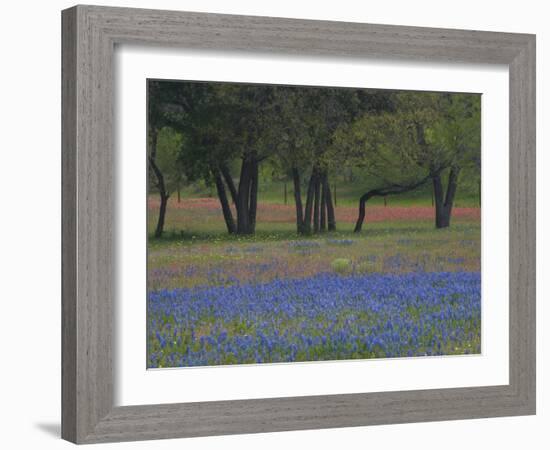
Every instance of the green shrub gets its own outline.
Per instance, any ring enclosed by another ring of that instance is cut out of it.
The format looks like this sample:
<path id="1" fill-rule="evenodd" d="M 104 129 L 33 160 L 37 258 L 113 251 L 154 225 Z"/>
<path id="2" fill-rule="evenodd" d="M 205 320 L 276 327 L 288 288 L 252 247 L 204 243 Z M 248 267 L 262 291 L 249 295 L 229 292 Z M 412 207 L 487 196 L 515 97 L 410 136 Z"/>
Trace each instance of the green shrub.
<path id="1" fill-rule="evenodd" d="M 351 272 L 352 268 L 352 264 L 350 260 L 345 258 L 338 258 L 334 260 L 333 260 L 331 264 L 332 269 L 336 272 L 340 274 L 345 274 Z"/>

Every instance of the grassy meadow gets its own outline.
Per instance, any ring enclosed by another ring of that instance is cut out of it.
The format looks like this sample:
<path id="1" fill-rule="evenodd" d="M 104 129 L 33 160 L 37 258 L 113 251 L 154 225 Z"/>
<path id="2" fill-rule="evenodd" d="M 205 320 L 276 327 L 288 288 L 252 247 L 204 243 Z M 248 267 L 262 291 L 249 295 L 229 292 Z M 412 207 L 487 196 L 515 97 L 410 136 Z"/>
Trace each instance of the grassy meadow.
<path id="1" fill-rule="evenodd" d="M 249 236 L 231 236 L 226 233 L 218 200 L 211 197 L 191 197 L 185 191 L 178 202 L 176 194 L 169 199 L 164 236 L 159 239 L 152 237 L 160 203 L 154 194 L 148 198 L 148 223 L 149 367 L 163 367 L 247 363 L 475 353 L 480 352 L 480 207 L 472 206 L 455 208 L 451 227 L 440 229 L 434 227 L 434 209 L 425 195 L 405 199 L 389 198 L 385 207 L 380 200 L 367 207 L 366 224 L 361 233 L 352 233 L 357 211 L 350 198 L 343 197 L 336 208 L 338 230 L 306 237 L 296 234 L 295 211 L 289 194 L 287 206 L 275 193 L 267 193 L 267 201 L 260 197 L 256 234 Z M 475 199 L 459 199 L 458 204 L 475 204 Z"/>
<path id="2" fill-rule="evenodd" d="M 147 80 L 148 224 L 147 368 L 155 368 L 475 354 L 481 352 L 481 275 L 480 270 L 481 94 L 308 86 L 151 79 Z"/>

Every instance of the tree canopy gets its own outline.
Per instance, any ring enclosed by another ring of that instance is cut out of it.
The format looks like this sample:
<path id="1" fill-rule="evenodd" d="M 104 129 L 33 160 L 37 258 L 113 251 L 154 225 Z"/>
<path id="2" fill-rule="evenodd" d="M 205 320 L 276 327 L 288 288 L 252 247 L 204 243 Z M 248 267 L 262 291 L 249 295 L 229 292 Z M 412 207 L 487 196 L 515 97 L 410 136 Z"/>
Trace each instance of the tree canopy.
<path id="1" fill-rule="evenodd" d="M 228 233 L 250 234 L 255 232 L 260 165 L 269 165 L 272 176 L 293 181 L 297 233 L 313 233 L 337 229 L 330 178 L 345 168 L 359 169 L 361 176 L 357 183 L 369 186 L 360 197 L 356 231 L 360 231 L 365 215 L 365 204 L 371 197 L 401 194 L 431 182 L 435 199 L 435 222 L 437 227 L 449 226 L 453 202 L 461 172 L 480 173 L 480 128 L 481 100 L 479 95 L 470 94 L 372 90 L 367 89 L 283 86 L 227 83 L 185 82 L 151 80 L 148 87 L 148 130 L 151 185 L 161 195 L 161 212 L 156 234 L 161 235 L 166 202 L 175 185 L 200 181 L 216 187 Z"/>

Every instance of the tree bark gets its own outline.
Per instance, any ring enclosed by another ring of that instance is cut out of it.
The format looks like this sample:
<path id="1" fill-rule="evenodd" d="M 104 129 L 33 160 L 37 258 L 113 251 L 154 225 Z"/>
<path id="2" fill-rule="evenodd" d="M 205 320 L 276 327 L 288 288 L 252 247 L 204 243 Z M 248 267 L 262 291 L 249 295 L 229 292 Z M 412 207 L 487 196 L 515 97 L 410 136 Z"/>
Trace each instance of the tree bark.
<path id="1" fill-rule="evenodd" d="M 257 209 L 258 180 L 258 161 L 254 158 L 251 163 L 251 171 L 249 207 L 249 211 L 248 224 L 249 228 L 248 233 L 253 235 L 255 232 Z"/>
<path id="2" fill-rule="evenodd" d="M 449 217 L 446 211 L 444 200 L 443 187 L 440 175 L 435 175 L 432 180 L 433 184 L 433 189 L 435 201 L 435 224 L 436 228 L 444 228 L 449 226 Z"/>
<path id="3" fill-rule="evenodd" d="M 259 165 L 258 159 L 253 155 L 247 155 L 242 162 L 238 190 L 233 187 L 227 180 L 231 178 L 227 170 L 225 170 L 224 177 L 234 198 L 237 214 L 237 221 L 236 232 L 239 234 L 253 234 L 255 230 L 257 211 L 258 177 Z"/>
<path id="4" fill-rule="evenodd" d="M 247 158 L 243 158 L 241 169 L 236 205 L 237 211 L 237 234 L 249 234 L 249 206 L 250 196 L 251 174 L 251 169 L 250 162 Z"/>
<path id="5" fill-rule="evenodd" d="M 157 238 L 161 237 L 163 232 L 166 212 L 167 207 L 168 195 L 164 194 L 161 194 L 161 199 L 159 211 L 159 215 L 157 225 L 155 232 L 155 237 Z"/>
<path id="6" fill-rule="evenodd" d="M 311 233 L 312 218 L 313 206 L 313 202 L 315 194 L 315 186 L 317 169 L 314 167 L 311 174 L 309 181 L 305 207 L 304 218 L 304 233 Z"/>
<path id="7" fill-rule="evenodd" d="M 327 221 L 328 231 L 336 231 L 336 222 L 334 206 L 332 202 L 332 197 L 330 187 L 328 180 L 328 176 L 325 174 L 323 181 L 323 186 L 326 193 L 325 197 L 326 203 L 327 217 Z"/>
<path id="8" fill-rule="evenodd" d="M 326 231 L 326 212 L 327 208 L 326 191 L 324 180 L 326 176 L 325 174 L 322 178 L 321 187 L 320 185 L 321 191 L 320 214 L 320 231 L 322 232 Z"/>
<path id="9" fill-rule="evenodd" d="M 319 221 L 320 217 L 320 204 L 321 206 L 320 197 L 320 178 L 317 173 L 315 177 L 314 192 L 314 199 L 313 222 L 313 229 L 314 233 L 318 233 L 320 229 L 319 225 L 320 225 Z"/>
<path id="10" fill-rule="evenodd" d="M 460 171 L 460 167 L 452 167 L 449 174 L 446 192 L 444 192 L 443 184 L 439 173 L 433 176 L 432 175 L 433 190 L 435 202 L 435 224 L 436 228 L 445 228 L 450 226 L 451 217 L 454 200 L 456 193 L 458 178 Z"/>
<path id="11" fill-rule="evenodd" d="M 236 232 L 235 224 L 229 202 L 227 197 L 225 188 L 222 177 L 219 170 L 214 170 L 214 176 L 218 197 L 220 201 L 221 206 L 228 233 L 232 234 Z"/>
<path id="12" fill-rule="evenodd" d="M 238 188 L 236 187 L 230 172 L 226 164 L 220 164 L 217 174 L 216 185 L 219 193 L 218 184 L 223 188 L 224 197 L 227 201 L 227 195 L 225 191 L 223 180 L 227 186 L 236 209 L 236 224 L 232 217 L 231 210 L 229 206 L 229 201 L 225 206 L 222 202 L 222 210 L 224 210 L 224 217 L 228 217 L 231 213 L 232 227 L 233 231 L 229 231 L 231 227 L 226 219 L 229 233 L 246 234 L 253 234 L 255 231 L 257 212 L 258 178 L 259 166 L 259 162 L 254 154 L 249 154 L 242 158 L 242 161 Z"/>
<path id="13" fill-rule="evenodd" d="M 228 168 L 225 164 L 221 164 L 220 169 L 221 172 L 227 185 L 230 192 L 233 203 L 236 205 L 237 201 L 237 190 L 230 172 Z"/>
<path id="14" fill-rule="evenodd" d="M 370 191 L 360 197 L 359 204 L 359 210 L 358 217 L 354 230 L 357 233 L 361 231 L 364 220 L 366 213 L 366 202 L 373 196 Z"/>
<path id="15" fill-rule="evenodd" d="M 150 168 L 152 169 L 157 181 L 156 186 L 159 192 L 160 198 L 160 203 L 159 214 L 154 236 L 157 238 L 161 237 L 163 233 L 167 206 L 167 202 L 170 194 L 167 192 L 164 177 L 158 166 L 156 164 L 157 142 L 159 129 L 155 128 L 151 128 L 150 131 L 149 142 L 150 148 L 148 160 Z"/>
<path id="16" fill-rule="evenodd" d="M 445 200 L 445 204 L 449 211 L 449 215 L 451 213 L 455 197 L 458 184 L 458 177 L 460 172 L 460 168 L 456 167 L 452 167 L 449 175 L 447 191 Z"/>
<path id="17" fill-rule="evenodd" d="M 299 172 L 297 168 L 292 168 L 292 172 L 294 188 L 294 195 L 296 211 L 296 218 L 297 232 L 300 234 L 304 233 L 304 223 L 303 208 L 301 194 L 301 184 Z"/>

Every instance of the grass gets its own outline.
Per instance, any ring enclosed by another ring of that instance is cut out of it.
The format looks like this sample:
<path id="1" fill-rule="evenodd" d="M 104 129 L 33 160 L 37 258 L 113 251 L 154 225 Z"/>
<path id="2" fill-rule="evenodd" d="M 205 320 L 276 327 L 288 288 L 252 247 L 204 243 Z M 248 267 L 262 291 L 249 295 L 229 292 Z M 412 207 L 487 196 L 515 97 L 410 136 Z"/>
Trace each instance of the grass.
<path id="1" fill-rule="evenodd" d="M 206 284 L 210 285 L 235 280 L 242 282 L 264 282 L 276 278 L 311 276 L 320 272 L 332 271 L 332 262 L 339 258 L 349 260 L 354 271 L 384 272 L 437 271 L 454 271 L 459 270 L 480 271 L 480 239 L 479 224 L 464 222 L 446 230 L 434 230 L 433 224 L 426 222 L 419 223 L 399 222 L 388 224 L 374 224 L 358 235 L 348 230 L 304 239 L 291 230 L 260 233 L 255 236 L 235 238 L 203 232 L 194 234 L 194 239 L 181 238 L 176 234 L 160 240 L 152 240 L 149 247 L 148 264 L 150 289 L 189 287 Z M 225 274 L 223 278 L 217 277 L 218 272 Z M 341 240 L 346 244 L 335 244 Z"/>
<path id="2" fill-rule="evenodd" d="M 185 198 L 179 205 L 174 197 L 170 199 L 164 236 L 159 239 L 152 238 L 158 207 L 156 197 L 149 198 L 148 223 L 148 367 L 154 367 L 271 362 L 474 353 L 480 350 L 480 210 L 476 208 L 456 208 L 450 228 L 438 230 L 434 228 L 432 207 L 368 206 L 366 222 L 361 233 L 354 233 L 355 207 L 337 206 L 336 213 L 338 231 L 304 237 L 296 233 L 292 205 L 262 202 L 259 206 L 256 234 L 251 236 L 228 235 L 216 199 Z"/>

